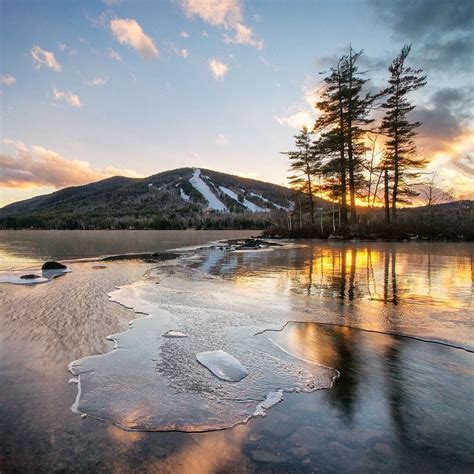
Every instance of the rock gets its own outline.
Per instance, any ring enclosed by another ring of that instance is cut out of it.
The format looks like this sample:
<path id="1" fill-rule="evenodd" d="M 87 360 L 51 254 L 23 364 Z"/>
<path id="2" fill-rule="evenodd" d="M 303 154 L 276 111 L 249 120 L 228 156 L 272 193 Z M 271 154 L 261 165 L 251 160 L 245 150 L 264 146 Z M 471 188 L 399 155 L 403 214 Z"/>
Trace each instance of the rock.
<path id="1" fill-rule="evenodd" d="M 160 261 L 164 261 L 178 258 L 180 255 L 176 253 L 168 252 L 156 252 L 152 253 L 129 254 L 119 255 L 114 255 L 102 258 L 102 261 L 111 261 L 134 260 L 139 260 L 144 261 L 150 263 L 154 263 Z"/>
<path id="2" fill-rule="evenodd" d="M 298 458 L 301 458 L 310 454 L 311 450 L 312 449 L 308 446 L 303 446 L 299 447 L 295 447 L 288 450 L 289 453 Z"/>
<path id="3" fill-rule="evenodd" d="M 320 437 L 320 430 L 317 429 L 311 426 L 303 426 L 293 433 L 293 435 L 289 438 L 292 444 L 301 446 L 305 446 L 314 444 L 314 441 Z"/>
<path id="4" fill-rule="evenodd" d="M 45 262 L 41 268 L 43 270 L 63 270 L 68 268 L 64 265 L 58 262 L 52 261 L 47 261 L 49 262 Z"/>
<path id="5" fill-rule="evenodd" d="M 262 247 L 275 246 L 280 246 L 280 244 L 264 241 L 260 239 L 256 238 L 258 239 L 246 239 L 244 243 L 242 243 L 236 247 L 236 250 L 251 250 L 258 249 Z"/>
<path id="6" fill-rule="evenodd" d="M 389 457 L 393 456 L 393 451 L 389 444 L 377 442 L 374 446 L 374 450 L 383 455 Z"/>
<path id="7" fill-rule="evenodd" d="M 93 268 L 92 269 L 96 270 L 97 269 L 104 269 L 108 267 L 104 265 L 95 265 L 91 267 Z"/>
<path id="8" fill-rule="evenodd" d="M 289 459 L 289 457 L 278 453 L 276 454 L 261 450 L 252 450 L 251 455 L 252 459 L 256 461 L 270 463 L 278 463 L 287 462 Z"/>
<path id="9" fill-rule="evenodd" d="M 32 279 L 36 279 L 41 278 L 40 276 L 33 274 L 28 274 L 20 276 L 21 279 L 25 279 L 29 280 Z"/>
<path id="10" fill-rule="evenodd" d="M 157 260 L 162 261 L 170 260 L 178 258 L 180 255 L 176 253 L 168 252 L 156 252 L 152 254 L 152 258 Z"/>

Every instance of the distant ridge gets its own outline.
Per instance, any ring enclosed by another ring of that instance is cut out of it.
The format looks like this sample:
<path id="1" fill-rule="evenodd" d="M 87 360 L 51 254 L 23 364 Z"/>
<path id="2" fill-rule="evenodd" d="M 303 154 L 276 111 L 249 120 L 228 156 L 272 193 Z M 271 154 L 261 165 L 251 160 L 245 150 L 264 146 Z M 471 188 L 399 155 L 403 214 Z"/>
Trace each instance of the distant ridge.
<path id="1" fill-rule="evenodd" d="M 65 188 L 47 195 L 40 196 L 10 204 L 0 209 L 0 228 L 88 229 L 141 228 L 176 229 L 193 227 L 232 228 L 262 228 L 268 225 L 268 217 L 272 212 L 285 211 L 291 208 L 294 192 L 282 186 L 205 169 L 193 168 L 182 168 L 163 172 L 144 178 L 113 177 L 85 185 Z"/>

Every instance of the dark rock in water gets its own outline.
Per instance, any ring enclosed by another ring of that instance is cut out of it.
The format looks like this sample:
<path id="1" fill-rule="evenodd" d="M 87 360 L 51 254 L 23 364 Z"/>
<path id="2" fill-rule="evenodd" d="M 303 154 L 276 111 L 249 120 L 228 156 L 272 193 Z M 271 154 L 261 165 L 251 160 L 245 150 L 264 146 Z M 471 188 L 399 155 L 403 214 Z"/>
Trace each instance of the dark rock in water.
<path id="1" fill-rule="evenodd" d="M 111 261 L 134 260 L 140 260 L 149 263 L 155 263 L 160 261 L 164 261 L 178 258 L 180 255 L 176 253 L 168 252 L 157 252 L 153 253 L 129 254 L 108 256 L 103 258 L 102 261 Z"/>
<path id="2" fill-rule="evenodd" d="M 49 262 L 45 262 L 41 268 L 43 270 L 63 270 L 68 268 L 64 265 L 58 262 L 52 261 L 47 261 Z"/>
<path id="3" fill-rule="evenodd" d="M 20 276 L 21 279 L 28 279 L 28 280 L 32 279 L 36 279 L 41 278 L 40 276 L 33 274 L 28 274 Z"/>
<path id="4" fill-rule="evenodd" d="M 152 254 L 152 258 L 161 261 L 163 261 L 175 259 L 179 257 L 179 254 L 170 252 L 157 252 Z"/>
<path id="5" fill-rule="evenodd" d="M 281 246 L 281 244 L 273 242 L 266 241 L 258 238 L 249 238 L 251 239 L 247 239 L 242 243 L 241 241 L 239 244 L 236 248 L 236 250 L 246 250 L 258 249 L 264 247 L 277 246 Z"/>

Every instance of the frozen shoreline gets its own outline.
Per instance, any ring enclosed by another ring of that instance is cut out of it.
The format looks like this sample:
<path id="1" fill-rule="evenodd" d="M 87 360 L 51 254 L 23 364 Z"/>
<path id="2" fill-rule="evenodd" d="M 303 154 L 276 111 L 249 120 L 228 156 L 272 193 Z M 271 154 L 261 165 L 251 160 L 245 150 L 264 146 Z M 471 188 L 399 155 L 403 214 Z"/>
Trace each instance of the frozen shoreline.
<path id="1" fill-rule="evenodd" d="M 217 269 L 230 258 L 242 258 L 275 250 L 267 248 L 234 251 L 230 254 L 222 250 L 222 243 L 213 242 L 208 245 L 182 249 L 179 258 L 157 264 L 149 269 L 141 281 L 120 288 L 109 294 L 109 299 L 146 317 L 130 321 L 130 330 L 108 337 L 115 343 L 115 350 L 104 355 L 92 356 L 71 363 L 70 370 L 83 384 L 75 411 L 112 422 L 127 430 L 199 432 L 226 428 L 248 421 L 251 417 L 264 415 L 271 406 L 267 399 L 280 400 L 284 392 L 317 390 L 332 387 L 334 378 L 320 366 L 317 370 L 306 361 L 274 344 L 264 333 L 281 329 L 291 322 L 313 322 L 342 327 L 340 320 L 331 316 L 331 311 L 337 312 L 337 307 L 329 300 L 316 302 L 315 308 L 325 308 L 325 318 L 312 316 L 305 308 L 305 298 L 293 299 L 290 308 L 287 296 L 244 289 L 221 275 Z M 199 365 L 195 356 L 204 351 L 224 351 L 241 362 L 249 374 L 231 387 Z M 471 352 L 468 348 L 428 337 L 414 327 L 408 328 L 392 335 L 445 345 Z M 389 331 L 373 328 L 362 320 L 345 326 L 388 335 Z M 286 248 L 277 246 L 276 252 L 287 252 L 296 246 L 290 243 Z M 187 337 L 166 337 L 172 331 L 177 331 Z M 376 317 L 377 304 L 369 305 L 373 312 L 367 319 Z M 127 419 L 121 406 L 135 414 Z M 280 393 L 281 397 L 270 397 L 270 393 Z M 160 393 L 159 404 L 153 397 Z"/>

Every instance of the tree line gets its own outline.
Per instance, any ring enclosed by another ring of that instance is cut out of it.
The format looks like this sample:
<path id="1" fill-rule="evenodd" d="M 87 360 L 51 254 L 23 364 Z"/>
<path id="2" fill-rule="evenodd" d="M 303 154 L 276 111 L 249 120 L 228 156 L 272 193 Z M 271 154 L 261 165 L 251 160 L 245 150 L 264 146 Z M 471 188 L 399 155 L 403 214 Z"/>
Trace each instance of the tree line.
<path id="1" fill-rule="evenodd" d="M 426 161 L 417 154 L 414 140 L 420 123 L 410 120 L 410 113 L 416 108 L 409 95 L 427 84 L 423 70 L 406 65 L 411 46 L 405 44 L 388 69 L 388 83 L 384 89 L 374 93 L 369 90 L 369 79 L 366 72 L 360 68 L 363 51 L 356 51 L 350 46 L 347 54 L 342 55 L 326 74 L 315 105 L 318 115 L 312 129 L 304 126 L 295 137 L 295 149 L 284 153 L 289 156 L 291 173 L 289 179 L 291 187 L 303 192 L 306 210 L 311 228 L 315 226 L 316 212 L 315 196 L 325 197 L 337 205 L 340 227 L 358 228 L 358 200 L 363 200 L 369 208 L 383 205 L 385 223 L 396 223 L 399 205 L 410 203 L 413 196 L 418 194 L 414 185 Z M 324 210 L 320 209 L 322 227 Z M 333 228 L 335 222 L 333 209 Z"/>

